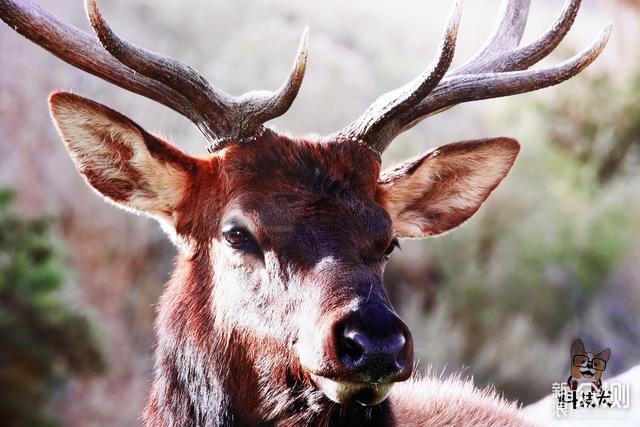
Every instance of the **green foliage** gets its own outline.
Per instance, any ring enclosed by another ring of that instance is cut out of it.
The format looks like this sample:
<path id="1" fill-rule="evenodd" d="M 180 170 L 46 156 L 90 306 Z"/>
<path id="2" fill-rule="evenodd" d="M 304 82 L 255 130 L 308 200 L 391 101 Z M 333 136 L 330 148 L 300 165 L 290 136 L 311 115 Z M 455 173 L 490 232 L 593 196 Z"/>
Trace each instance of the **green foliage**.
<path id="1" fill-rule="evenodd" d="M 446 239 L 432 241 L 429 248 L 444 273 L 443 291 L 454 305 L 454 314 L 468 322 L 467 327 L 479 342 L 503 326 L 504 319 L 515 317 L 518 313 L 526 313 L 548 338 L 555 338 L 565 325 L 576 316 L 582 304 L 602 290 L 608 277 L 614 272 L 630 243 L 629 231 L 633 223 L 632 213 L 625 211 L 622 206 L 609 206 L 578 220 L 577 216 L 557 210 L 560 200 L 550 200 L 550 206 L 539 206 L 538 211 L 522 217 L 503 217 L 497 225 L 495 212 L 487 212 L 472 223 L 469 227 Z"/>
<path id="2" fill-rule="evenodd" d="M 49 237 L 50 220 L 44 217 L 34 218 L 24 218 L 11 211 L 10 205 L 14 195 L 12 191 L 0 188 L 0 424 L 4 426 L 54 426 L 58 424 L 46 414 L 46 405 L 51 397 L 71 376 L 97 373 L 103 369 L 103 359 L 87 318 L 69 308 L 62 302 L 58 291 L 63 283 L 60 262 Z"/>

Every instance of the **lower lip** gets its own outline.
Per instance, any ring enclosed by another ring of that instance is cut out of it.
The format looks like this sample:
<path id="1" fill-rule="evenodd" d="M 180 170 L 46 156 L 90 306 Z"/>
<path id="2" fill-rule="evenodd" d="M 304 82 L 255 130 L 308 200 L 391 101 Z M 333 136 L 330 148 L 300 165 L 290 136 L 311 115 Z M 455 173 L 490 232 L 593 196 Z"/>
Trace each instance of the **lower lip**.
<path id="1" fill-rule="evenodd" d="M 389 395 L 393 383 L 385 383 L 381 384 L 346 381 L 338 381 L 311 374 L 312 380 L 325 395 L 334 402 L 342 404 L 352 402 L 356 402 L 364 406 L 374 406 L 383 402 Z"/>

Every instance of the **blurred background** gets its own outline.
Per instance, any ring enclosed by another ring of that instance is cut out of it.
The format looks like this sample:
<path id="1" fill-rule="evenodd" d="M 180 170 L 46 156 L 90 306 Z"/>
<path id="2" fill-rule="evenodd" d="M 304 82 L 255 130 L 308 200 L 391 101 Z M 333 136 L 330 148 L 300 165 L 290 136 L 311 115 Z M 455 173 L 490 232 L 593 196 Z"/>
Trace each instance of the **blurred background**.
<path id="1" fill-rule="evenodd" d="M 405 241 L 387 268 L 386 282 L 393 301 L 412 329 L 421 366 L 439 372 L 472 374 L 478 385 L 493 384 L 507 396 L 528 404 L 551 392 L 551 383 L 567 379 L 570 341 L 581 336 L 589 350 L 613 349 L 605 379 L 640 362 L 640 182 L 640 1 L 585 0 L 573 30 L 545 64 L 561 61 L 586 47 L 609 21 L 616 25 L 611 42 L 597 62 L 570 82 L 529 95 L 462 105 L 426 121 L 397 139 L 383 159 L 386 165 L 455 140 L 503 135 L 518 138 L 524 148 L 511 174 L 467 225 L 445 236 L 424 241 Z M 96 197 L 75 170 L 48 117 L 46 98 L 53 89 L 68 89 L 111 106 L 193 154 L 204 154 L 206 145 L 197 130 L 174 112 L 78 71 L 31 44 L 2 24 L 0 28 L 0 424 L 14 426 L 137 426 L 151 379 L 154 306 L 170 273 L 175 250 L 153 221 L 120 211 Z M 254 88 L 276 89 L 288 73 L 302 28 L 307 24 L 311 27 L 310 61 L 304 85 L 290 112 L 271 124 L 282 129 L 328 133 L 343 126 L 362 112 L 379 95 L 410 80 L 429 64 L 450 10 L 450 1 L 326 0 L 322 2 L 176 0 L 103 0 L 103 10 L 115 30 L 141 46 L 180 58 L 203 72 L 214 84 L 235 95 Z M 455 63 L 469 59 L 489 33 L 498 13 L 498 0 L 466 1 Z M 562 6 L 558 0 L 533 0 L 524 42 L 531 40 L 551 25 Z M 38 0 L 62 19 L 88 31 L 82 1 Z"/>

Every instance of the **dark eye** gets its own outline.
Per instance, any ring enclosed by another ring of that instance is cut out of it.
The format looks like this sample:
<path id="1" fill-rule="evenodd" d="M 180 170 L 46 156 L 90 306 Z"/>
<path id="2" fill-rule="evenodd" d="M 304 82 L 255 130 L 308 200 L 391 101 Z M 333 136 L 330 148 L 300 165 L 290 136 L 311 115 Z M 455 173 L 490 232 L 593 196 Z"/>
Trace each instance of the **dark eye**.
<path id="1" fill-rule="evenodd" d="M 253 234 L 249 231 L 247 227 L 238 223 L 240 221 L 230 221 L 221 227 L 222 236 L 226 244 L 233 249 L 244 253 L 258 256 L 262 256 L 262 252 Z"/>
<path id="2" fill-rule="evenodd" d="M 252 241 L 249 235 L 246 231 L 239 228 L 235 228 L 230 230 L 223 232 L 223 237 L 232 247 L 236 248 L 240 248 L 247 245 Z"/>
<path id="3" fill-rule="evenodd" d="M 398 247 L 399 247 L 399 242 L 397 238 L 394 238 L 390 243 L 384 253 L 382 259 L 383 261 L 387 261 L 390 257 L 394 250 Z"/>

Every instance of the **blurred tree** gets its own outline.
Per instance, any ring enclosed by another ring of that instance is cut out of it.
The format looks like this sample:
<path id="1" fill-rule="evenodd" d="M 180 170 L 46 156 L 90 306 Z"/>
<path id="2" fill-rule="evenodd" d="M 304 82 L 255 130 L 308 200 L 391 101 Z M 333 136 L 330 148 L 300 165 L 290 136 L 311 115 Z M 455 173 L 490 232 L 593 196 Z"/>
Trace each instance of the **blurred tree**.
<path id="1" fill-rule="evenodd" d="M 58 291 L 63 282 L 60 266 L 49 236 L 50 220 L 44 217 L 26 219 L 11 211 L 10 205 L 14 195 L 10 190 L 0 188 L 0 425 L 9 427 L 30 426 L 57 426 L 57 422 L 47 414 L 47 405 L 54 394 L 70 376 L 99 373 L 104 367 L 102 355 L 87 318 L 64 306 Z"/>
<path id="2" fill-rule="evenodd" d="M 606 74 L 591 78 L 590 84 L 582 84 L 561 92 L 561 96 L 554 102 L 541 107 L 551 124 L 547 130 L 549 140 L 574 156 L 587 168 L 593 171 L 594 177 L 599 184 L 606 184 L 625 171 L 625 166 L 632 165 L 637 166 L 640 153 L 640 68 L 635 67 L 628 76 L 623 77 Z"/>

